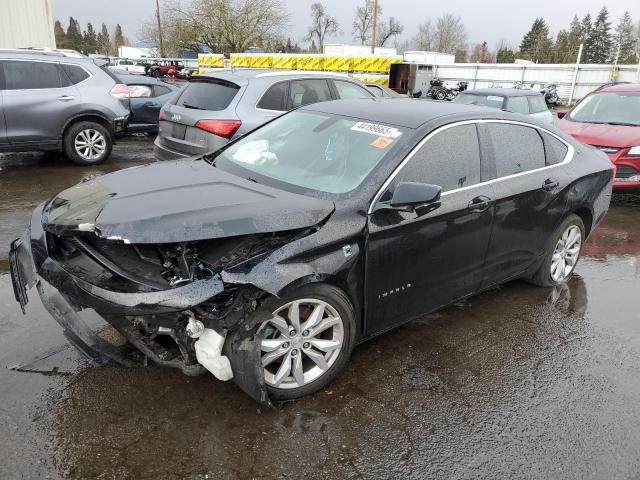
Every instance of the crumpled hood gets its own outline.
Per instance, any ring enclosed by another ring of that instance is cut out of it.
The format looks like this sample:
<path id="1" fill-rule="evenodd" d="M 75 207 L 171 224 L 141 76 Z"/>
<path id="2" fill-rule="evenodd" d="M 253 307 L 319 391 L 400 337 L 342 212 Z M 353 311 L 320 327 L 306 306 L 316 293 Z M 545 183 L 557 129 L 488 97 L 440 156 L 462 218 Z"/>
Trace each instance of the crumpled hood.
<path id="1" fill-rule="evenodd" d="M 603 124 L 583 123 L 563 119 L 557 122 L 557 126 L 563 131 L 571 135 L 582 143 L 598 146 L 606 146 L 618 148 L 625 148 L 640 145 L 640 127 L 628 126 L 622 126 Z"/>
<path id="2" fill-rule="evenodd" d="M 310 227 L 324 220 L 335 208 L 332 202 L 293 193 L 249 181 L 216 168 L 201 160 L 159 163 L 143 167 L 135 167 L 85 181 L 60 193 L 47 204 L 43 214 L 43 227 L 54 234 L 72 231 L 93 231 L 103 238 L 121 240 L 127 243 L 169 243 L 210 239 L 248 234 L 274 232 Z"/>

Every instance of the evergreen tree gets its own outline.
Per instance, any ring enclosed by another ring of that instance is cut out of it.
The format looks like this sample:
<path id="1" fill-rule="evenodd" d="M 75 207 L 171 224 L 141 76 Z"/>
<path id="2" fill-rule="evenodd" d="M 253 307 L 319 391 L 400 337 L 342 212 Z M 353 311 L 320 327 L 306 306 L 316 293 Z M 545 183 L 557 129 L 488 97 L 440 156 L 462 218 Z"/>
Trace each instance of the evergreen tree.
<path id="1" fill-rule="evenodd" d="M 524 37 L 520 46 L 520 55 L 524 58 L 532 61 L 536 63 L 543 63 L 550 60 L 551 48 L 553 44 L 549 34 L 549 29 L 543 18 L 536 18 L 529 32 Z"/>
<path id="2" fill-rule="evenodd" d="M 554 49 L 553 59 L 554 63 L 574 63 L 576 60 L 580 45 L 584 40 L 583 36 L 582 25 L 576 14 L 571 22 L 569 30 L 562 30 L 558 33 Z"/>
<path id="3" fill-rule="evenodd" d="M 502 47 L 498 49 L 496 56 L 496 63 L 514 63 L 515 59 L 515 52 L 511 49 L 507 47 Z"/>
<path id="4" fill-rule="evenodd" d="M 596 17 L 591 33 L 591 61 L 594 63 L 603 64 L 608 62 L 611 57 L 613 42 L 611 32 L 611 24 L 608 20 L 608 10 L 604 5 Z"/>
<path id="5" fill-rule="evenodd" d="M 83 40 L 81 31 L 80 26 L 77 20 L 72 17 L 70 17 L 66 35 L 68 43 L 68 48 L 78 51 L 82 51 L 82 46 Z"/>
<path id="6" fill-rule="evenodd" d="M 119 55 L 119 48 L 122 46 L 126 45 L 126 42 L 124 38 L 121 26 L 117 24 L 115 29 L 114 38 L 114 50 L 116 55 Z"/>
<path id="7" fill-rule="evenodd" d="M 616 61 L 616 55 L 617 55 L 617 64 L 634 64 L 638 62 L 638 59 L 636 54 L 638 46 L 638 40 L 630 13 L 626 11 L 620 20 L 616 30 L 615 38 L 612 53 L 612 61 Z"/>
<path id="8" fill-rule="evenodd" d="M 586 14 L 583 18 L 581 22 L 581 29 L 583 48 L 583 52 L 581 62 L 584 63 L 593 63 L 593 53 L 594 49 L 593 42 L 593 34 L 592 36 L 593 27 L 591 18 L 591 14 Z"/>
<path id="9" fill-rule="evenodd" d="M 84 33 L 83 40 L 83 52 L 86 54 L 94 54 L 98 51 L 97 42 L 97 37 L 93 27 L 91 23 L 87 23 L 87 28 Z"/>
<path id="10" fill-rule="evenodd" d="M 56 19 L 54 26 L 54 32 L 56 44 L 56 48 L 69 48 L 68 40 L 65 32 L 60 21 Z"/>
<path id="11" fill-rule="evenodd" d="M 456 49 L 455 53 L 455 57 L 454 59 L 455 63 L 466 63 L 467 61 L 468 54 L 467 49 L 466 47 L 460 47 Z"/>
<path id="12" fill-rule="evenodd" d="M 99 53 L 103 55 L 111 55 L 112 51 L 112 47 L 109 33 L 106 25 L 102 22 L 101 30 L 97 37 L 97 48 Z"/>

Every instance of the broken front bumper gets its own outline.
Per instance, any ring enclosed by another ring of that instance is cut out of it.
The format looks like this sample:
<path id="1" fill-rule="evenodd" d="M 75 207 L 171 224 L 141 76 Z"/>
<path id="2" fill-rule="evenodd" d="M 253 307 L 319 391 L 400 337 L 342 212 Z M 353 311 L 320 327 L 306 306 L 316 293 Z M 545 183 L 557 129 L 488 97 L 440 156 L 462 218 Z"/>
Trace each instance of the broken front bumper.
<path id="1" fill-rule="evenodd" d="M 88 358 L 98 364 L 113 362 L 126 366 L 141 366 L 146 364 L 146 357 L 160 365 L 177 367 L 189 375 L 204 373 L 204 368 L 199 364 L 178 364 L 166 361 L 136 334 L 136 329 L 121 320 L 125 316 L 160 316 L 173 313 L 178 315 L 224 291 L 224 286 L 218 275 L 181 286 L 161 291 L 125 293 L 108 290 L 89 283 L 69 273 L 55 260 L 48 256 L 45 233 L 41 225 L 42 209 L 40 205 L 33 214 L 31 225 L 20 238 L 12 242 L 10 253 L 11 274 L 15 296 L 23 311 L 29 300 L 28 291 L 36 286 L 44 306 L 62 328 L 67 339 Z M 260 342 L 255 340 L 259 319 L 268 318 L 268 312 L 257 316 L 251 326 L 246 324 L 229 334 L 227 338 L 227 349 L 234 380 L 240 388 L 261 404 L 271 405 L 266 392 L 260 360 Z"/>

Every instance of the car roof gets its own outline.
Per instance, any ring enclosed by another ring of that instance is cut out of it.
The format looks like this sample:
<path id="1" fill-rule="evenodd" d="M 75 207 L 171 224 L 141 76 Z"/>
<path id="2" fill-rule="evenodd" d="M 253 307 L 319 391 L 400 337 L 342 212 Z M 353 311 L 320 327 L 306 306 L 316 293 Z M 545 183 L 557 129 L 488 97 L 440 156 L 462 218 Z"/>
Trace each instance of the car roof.
<path id="1" fill-rule="evenodd" d="M 24 49 L 0 49 L 0 58 L 9 59 L 40 60 L 52 60 L 56 62 L 82 64 L 87 63 L 95 64 L 92 58 L 88 57 L 68 56 L 60 52 L 54 51 L 44 51 Z"/>
<path id="2" fill-rule="evenodd" d="M 541 95 L 539 91 L 528 89 L 500 88 L 483 88 L 477 89 L 467 90 L 461 93 L 477 95 L 492 95 L 509 97 L 526 96 L 534 96 Z"/>
<path id="3" fill-rule="evenodd" d="M 415 129 L 428 122 L 442 117 L 453 116 L 476 118 L 480 116 L 512 119 L 512 115 L 499 110 L 485 107 L 447 102 L 439 102 L 407 98 L 392 98 L 377 97 L 369 99 L 338 100 L 316 103 L 302 107 L 298 110 L 316 111 L 314 112 L 333 114 L 390 124 Z M 523 118 L 518 116 L 517 120 Z"/>
<path id="4" fill-rule="evenodd" d="M 357 80 L 350 77 L 345 73 L 316 71 L 292 70 L 264 69 L 240 68 L 227 68 L 205 73 L 198 75 L 198 78 L 217 78 L 233 82 L 239 84 L 247 84 L 252 79 L 260 79 L 267 82 L 271 82 L 301 78 L 339 78 L 361 83 Z"/>
<path id="5" fill-rule="evenodd" d="M 640 93 L 640 84 L 628 83 L 630 84 L 619 84 L 606 86 L 601 88 L 596 91 L 600 92 L 621 92 Z"/>

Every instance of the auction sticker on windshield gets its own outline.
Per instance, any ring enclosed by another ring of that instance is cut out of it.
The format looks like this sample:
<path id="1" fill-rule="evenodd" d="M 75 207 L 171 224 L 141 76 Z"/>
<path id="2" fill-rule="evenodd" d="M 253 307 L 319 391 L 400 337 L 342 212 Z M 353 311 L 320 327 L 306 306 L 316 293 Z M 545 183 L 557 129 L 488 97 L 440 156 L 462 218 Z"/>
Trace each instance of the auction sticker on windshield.
<path id="1" fill-rule="evenodd" d="M 352 131 L 357 131 L 367 133 L 374 135 L 383 136 L 393 138 L 400 137 L 401 133 L 398 129 L 379 124 L 370 123 L 366 122 L 356 122 L 351 128 Z"/>

